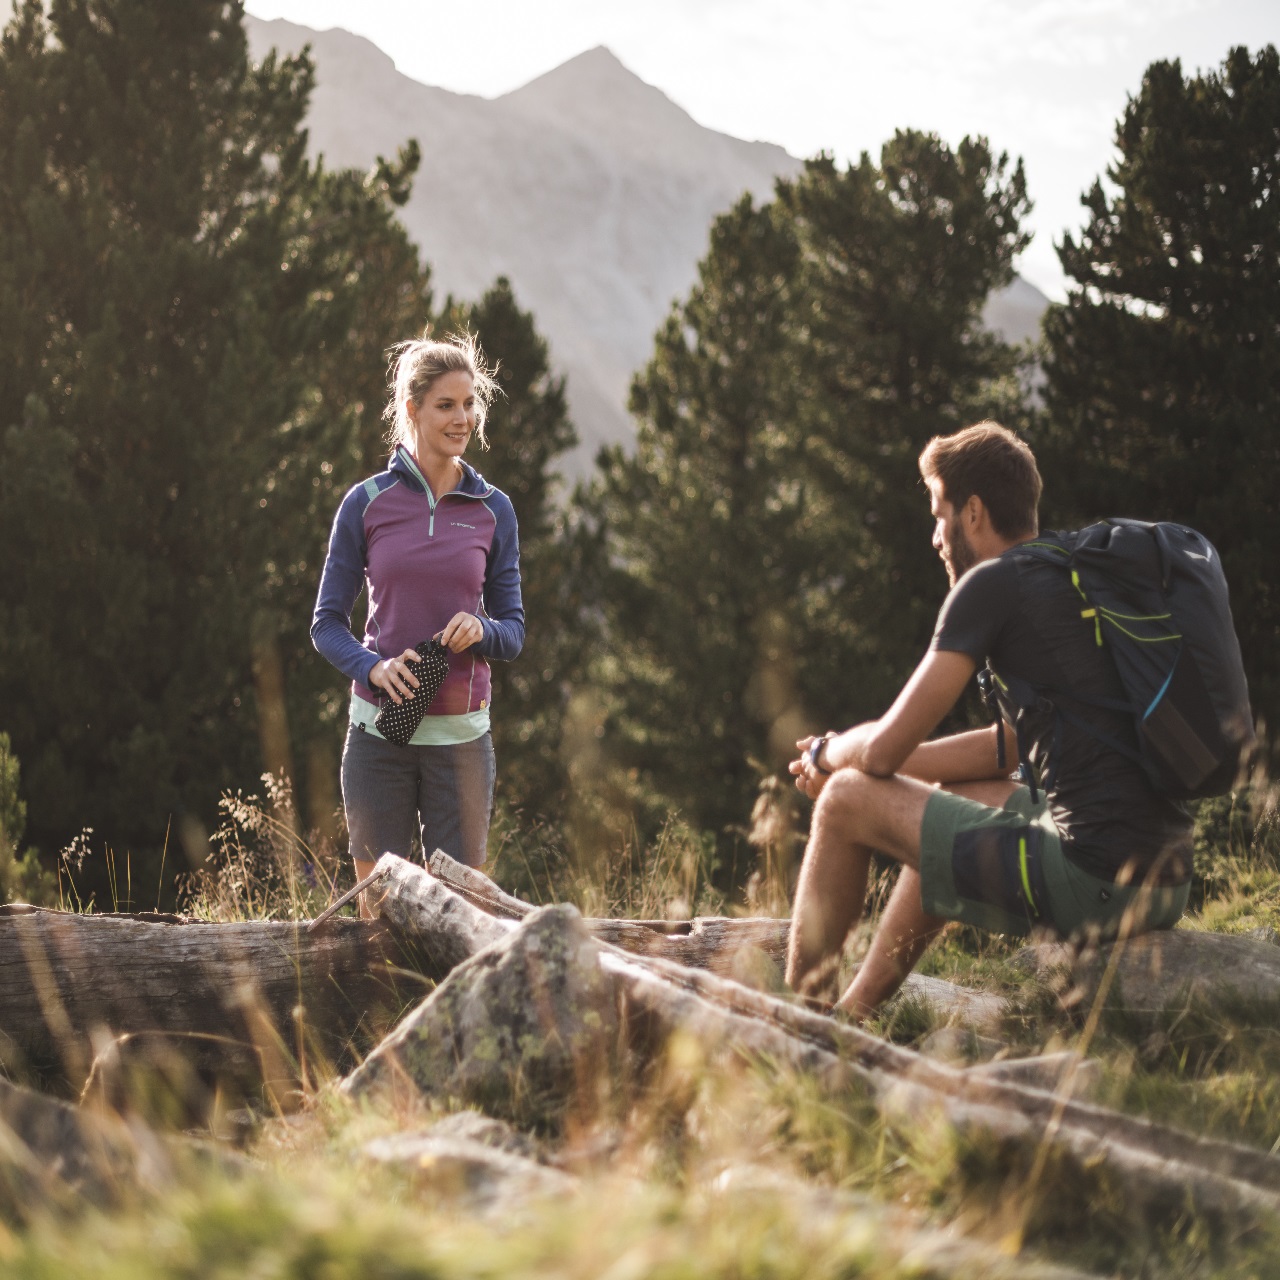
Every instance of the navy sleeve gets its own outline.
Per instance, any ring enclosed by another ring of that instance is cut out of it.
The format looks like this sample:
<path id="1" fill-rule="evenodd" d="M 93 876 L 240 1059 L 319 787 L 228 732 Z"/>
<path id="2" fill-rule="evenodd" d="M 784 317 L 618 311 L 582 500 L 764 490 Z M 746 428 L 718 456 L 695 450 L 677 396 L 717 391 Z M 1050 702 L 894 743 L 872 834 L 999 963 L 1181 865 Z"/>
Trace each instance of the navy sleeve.
<path id="1" fill-rule="evenodd" d="M 1018 603 L 1019 586 L 1016 567 L 1010 559 L 998 557 L 976 565 L 965 574 L 950 592 L 939 613 L 930 649 L 964 653 L 981 665 L 991 653 L 998 637 Z"/>
<path id="2" fill-rule="evenodd" d="M 487 659 L 510 661 L 520 654 L 525 636 L 525 616 L 522 602 L 517 524 L 514 509 L 506 495 L 497 490 L 484 502 L 495 517 L 496 526 L 487 561 L 483 598 L 484 615 L 481 619 L 484 635 L 474 648 Z"/>
<path id="3" fill-rule="evenodd" d="M 368 496 L 362 484 L 347 492 L 335 518 L 311 626 L 311 635 L 315 649 L 345 676 L 366 686 L 372 669 L 380 659 L 355 638 L 350 627 L 354 604 L 365 584 L 366 552 L 363 515 L 368 503 Z"/>

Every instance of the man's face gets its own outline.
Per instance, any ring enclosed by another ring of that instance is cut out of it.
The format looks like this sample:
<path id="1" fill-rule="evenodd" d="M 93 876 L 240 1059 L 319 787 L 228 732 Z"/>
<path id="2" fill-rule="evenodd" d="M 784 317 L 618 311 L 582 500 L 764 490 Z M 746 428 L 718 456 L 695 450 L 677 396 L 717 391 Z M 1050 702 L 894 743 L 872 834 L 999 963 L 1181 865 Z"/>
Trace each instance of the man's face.
<path id="1" fill-rule="evenodd" d="M 960 577 L 979 561 L 966 535 L 961 520 L 961 515 L 944 496 L 941 481 L 932 477 L 927 483 L 930 494 L 930 508 L 935 521 L 932 544 L 939 554 L 946 569 L 950 585 L 954 586 Z"/>

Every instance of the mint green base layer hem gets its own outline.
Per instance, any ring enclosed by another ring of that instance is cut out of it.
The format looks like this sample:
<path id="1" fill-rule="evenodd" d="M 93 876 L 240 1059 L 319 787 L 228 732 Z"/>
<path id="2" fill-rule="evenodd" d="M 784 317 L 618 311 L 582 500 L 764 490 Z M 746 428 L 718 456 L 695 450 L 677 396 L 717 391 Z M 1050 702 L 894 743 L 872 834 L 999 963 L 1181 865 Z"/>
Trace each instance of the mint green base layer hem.
<path id="1" fill-rule="evenodd" d="M 490 730 L 490 711 L 487 707 L 478 711 L 460 715 L 424 715 L 408 746 L 422 746 L 457 745 L 474 741 Z M 350 705 L 350 723 L 360 725 L 375 737 L 382 737 L 373 725 L 379 709 L 353 693 Z"/>

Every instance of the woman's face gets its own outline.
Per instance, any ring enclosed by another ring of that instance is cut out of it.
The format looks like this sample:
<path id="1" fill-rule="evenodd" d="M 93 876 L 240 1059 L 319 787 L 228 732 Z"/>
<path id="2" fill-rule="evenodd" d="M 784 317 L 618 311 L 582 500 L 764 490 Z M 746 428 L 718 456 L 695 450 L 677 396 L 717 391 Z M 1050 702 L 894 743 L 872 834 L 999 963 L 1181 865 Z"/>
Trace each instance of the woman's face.
<path id="1" fill-rule="evenodd" d="M 415 429 L 417 458 L 421 461 L 459 458 L 464 452 L 475 426 L 476 401 L 472 376 L 464 371 L 453 371 L 442 375 L 431 384 L 416 406 L 410 403 L 409 415 Z"/>

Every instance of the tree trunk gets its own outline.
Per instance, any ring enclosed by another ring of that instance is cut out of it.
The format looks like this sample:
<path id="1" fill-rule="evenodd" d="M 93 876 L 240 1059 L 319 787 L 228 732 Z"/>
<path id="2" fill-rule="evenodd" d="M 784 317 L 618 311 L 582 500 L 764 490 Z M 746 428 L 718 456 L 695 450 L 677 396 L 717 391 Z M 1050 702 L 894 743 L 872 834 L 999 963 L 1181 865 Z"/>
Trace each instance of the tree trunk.
<path id="1" fill-rule="evenodd" d="M 115 1036 L 144 1034 L 180 1040 L 185 1058 L 199 1071 L 249 1073 L 274 1082 L 297 1081 L 299 1069 L 319 1070 L 349 1062 L 354 1042 L 369 1043 L 423 987 L 402 975 L 407 966 L 440 977 L 448 968 L 433 969 L 428 959 L 406 954 L 384 924 L 337 918 L 311 934 L 302 923 L 261 921 L 219 925 L 170 917 L 75 914 L 21 906 L 0 907 L 0 1058 L 6 1073 L 56 1079 L 77 1093 L 86 1080 L 96 1053 Z"/>

